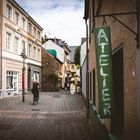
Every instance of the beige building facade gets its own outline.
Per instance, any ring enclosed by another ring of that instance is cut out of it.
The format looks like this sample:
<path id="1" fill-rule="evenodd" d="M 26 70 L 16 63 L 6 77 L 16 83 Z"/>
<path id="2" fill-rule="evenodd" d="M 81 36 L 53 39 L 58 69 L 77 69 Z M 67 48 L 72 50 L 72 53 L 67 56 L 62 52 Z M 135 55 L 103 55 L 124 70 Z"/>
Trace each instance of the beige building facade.
<path id="1" fill-rule="evenodd" d="M 41 80 L 41 39 L 42 27 L 36 23 L 32 17 L 14 1 L 8 0 L 1 0 L 2 4 L 1 8 L 2 12 L 1 23 L 2 33 L 1 31 L 2 40 L 1 44 L 2 50 L 2 82 L 1 97 L 10 96 L 17 95 L 15 94 L 20 94 L 22 90 L 22 80 L 23 58 L 21 57 L 21 53 L 25 52 L 26 57 L 25 62 L 25 87 L 26 91 L 31 88 L 32 81 L 37 80 L 39 83 Z"/>

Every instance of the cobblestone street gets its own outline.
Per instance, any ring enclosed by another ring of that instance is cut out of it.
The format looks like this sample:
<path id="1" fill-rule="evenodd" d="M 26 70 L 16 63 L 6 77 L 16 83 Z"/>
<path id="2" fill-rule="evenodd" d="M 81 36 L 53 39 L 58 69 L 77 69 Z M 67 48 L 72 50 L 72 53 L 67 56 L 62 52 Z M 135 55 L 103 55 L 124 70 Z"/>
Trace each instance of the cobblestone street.
<path id="1" fill-rule="evenodd" d="M 93 140 L 93 131 L 86 117 L 86 109 L 82 99 L 82 95 L 72 95 L 67 92 L 51 93 L 43 93 L 43 91 L 40 95 L 40 99 L 38 104 L 34 105 L 32 103 L 32 94 L 26 94 L 25 97 L 25 101 L 23 104 L 21 96 L 8 98 L 0 99 L 0 139 L 3 140 Z"/>

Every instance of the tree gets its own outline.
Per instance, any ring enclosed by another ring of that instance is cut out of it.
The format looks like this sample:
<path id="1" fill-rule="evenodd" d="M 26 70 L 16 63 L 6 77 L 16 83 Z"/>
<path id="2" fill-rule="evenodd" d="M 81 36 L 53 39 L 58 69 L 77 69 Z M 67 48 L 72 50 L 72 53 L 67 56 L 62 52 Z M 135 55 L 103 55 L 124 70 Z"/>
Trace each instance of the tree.
<path id="1" fill-rule="evenodd" d="M 80 46 L 79 46 L 77 47 L 76 47 L 74 56 L 74 60 L 76 65 L 80 65 Z"/>

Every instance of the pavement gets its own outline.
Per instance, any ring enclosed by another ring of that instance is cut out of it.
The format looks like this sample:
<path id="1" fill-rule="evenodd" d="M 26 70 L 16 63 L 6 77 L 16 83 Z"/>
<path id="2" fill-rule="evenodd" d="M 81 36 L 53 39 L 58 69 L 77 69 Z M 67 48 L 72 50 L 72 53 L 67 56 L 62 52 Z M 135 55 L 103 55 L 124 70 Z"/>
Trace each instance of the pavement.
<path id="1" fill-rule="evenodd" d="M 40 95 L 40 99 L 38 104 L 34 105 L 33 104 L 33 97 L 31 93 L 25 94 L 25 102 L 22 102 L 22 96 L 11 97 L 0 99 L 0 140 L 94 140 L 94 132 L 92 127 L 87 118 L 87 112 L 81 95 L 77 94 L 72 95 L 68 92 L 67 92 L 61 91 L 63 92 L 41 92 Z"/>

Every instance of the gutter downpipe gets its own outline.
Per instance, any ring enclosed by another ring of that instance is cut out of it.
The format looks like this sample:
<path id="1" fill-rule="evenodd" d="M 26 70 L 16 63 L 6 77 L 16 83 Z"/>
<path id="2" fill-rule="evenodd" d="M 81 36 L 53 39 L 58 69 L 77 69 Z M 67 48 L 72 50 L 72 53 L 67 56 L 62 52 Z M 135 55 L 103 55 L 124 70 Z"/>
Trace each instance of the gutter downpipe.
<path id="1" fill-rule="evenodd" d="M 140 63 L 139 65 L 140 56 L 140 45 L 139 47 L 140 43 L 139 45 L 140 39 L 140 7 L 139 9 L 140 4 L 139 0 L 137 0 L 136 3 L 137 14 L 136 16 L 137 20 L 136 18 L 137 22 L 137 29 L 136 44 L 137 42 L 136 46 L 137 44 L 136 51 L 136 88 L 137 102 L 137 123 L 138 121 L 137 125 L 138 131 L 137 130 L 138 138 L 139 140 L 140 138 L 140 80 L 139 76 L 140 72 L 139 73 L 140 69 Z"/>

